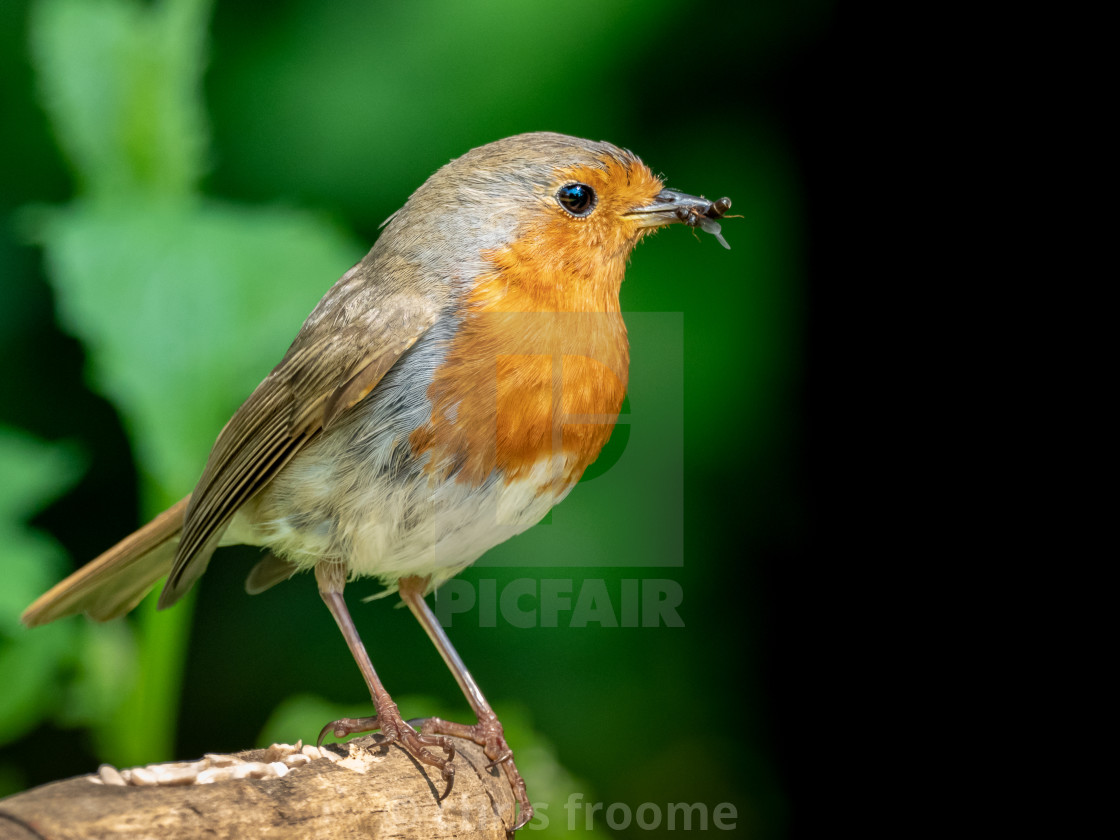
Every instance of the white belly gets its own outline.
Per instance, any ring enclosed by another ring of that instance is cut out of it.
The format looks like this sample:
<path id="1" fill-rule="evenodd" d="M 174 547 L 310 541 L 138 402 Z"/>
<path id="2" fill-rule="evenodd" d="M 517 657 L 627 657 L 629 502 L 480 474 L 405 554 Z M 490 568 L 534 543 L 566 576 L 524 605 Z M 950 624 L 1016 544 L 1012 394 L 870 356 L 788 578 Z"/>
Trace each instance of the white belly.
<path id="1" fill-rule="evenodd" d="M 222 544 L 242 543 L 263 546 L 306 570 L 323 558 L 337 558 L 347 564 L 350 578 L 374 577 L 389 585 L 408 575 L 431 576 L 433 585 L 452 577 L 492 547 L 538 523 L 571 489 L 551 490 L 549 479 L 564 466 L 560 457 L 539 462 L 530 475 L 508 482 L 495 476 L 476 488 L 453 480 L 433 483 L 425 472 L 387 478 L 385 473 L 365 480 L 329 471 L 330 452 L 323 462 L 307 453 L 287 467 L 274 481 L 235 516 Z"/>

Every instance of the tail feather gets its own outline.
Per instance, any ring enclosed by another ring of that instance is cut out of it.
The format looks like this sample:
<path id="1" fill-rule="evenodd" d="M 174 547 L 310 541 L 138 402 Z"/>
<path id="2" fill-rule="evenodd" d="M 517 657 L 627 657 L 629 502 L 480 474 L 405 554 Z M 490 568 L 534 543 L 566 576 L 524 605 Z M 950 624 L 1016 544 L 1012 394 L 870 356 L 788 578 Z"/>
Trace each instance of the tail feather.
<path id="1" fill-rule="evenodd" d="M 33 627 L 67 616 L 84 612 L 97 621 L 106 621 L 124 615 L 138 604 L 157 581 L 170 572 L 189 500 L 189 496 L 156 517 L 150 522 L 50 589 L 26 609 L 21 618 L 23 625 Z"/>

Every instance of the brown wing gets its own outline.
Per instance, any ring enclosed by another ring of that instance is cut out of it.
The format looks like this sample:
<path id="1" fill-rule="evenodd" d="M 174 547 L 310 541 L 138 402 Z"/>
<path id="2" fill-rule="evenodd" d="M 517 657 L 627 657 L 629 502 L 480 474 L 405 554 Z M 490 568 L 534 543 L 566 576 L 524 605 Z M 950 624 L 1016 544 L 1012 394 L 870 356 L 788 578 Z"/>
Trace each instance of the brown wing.
<path id="1" fill-rule="evenodd" d="M 339 282 L 312 313 L 284 358 L 235 413 L 218 438 L 190 502 L 174 564 L 158 603 L 162 609 L 178 600 L 204 570 L 229 518 L 321 430 L 368 394 L 403 353 L 436 321 L 445 302 L 439 294 L 422 295 L 416 291 L 372 282 L 366 263 L 360 264 Z"/>

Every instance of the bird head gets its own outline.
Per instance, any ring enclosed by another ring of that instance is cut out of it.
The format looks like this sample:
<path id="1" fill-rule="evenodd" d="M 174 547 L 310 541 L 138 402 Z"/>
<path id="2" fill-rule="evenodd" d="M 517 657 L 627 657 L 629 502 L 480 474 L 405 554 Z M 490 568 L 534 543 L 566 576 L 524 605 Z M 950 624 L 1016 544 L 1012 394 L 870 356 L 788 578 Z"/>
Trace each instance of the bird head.
<path id="1" fill-rule="evenodd" d="M 635 154 L 605 142 L 590 141 L 554 133 L 540 132 L 513 136 L 479 147 L 441 167 L 387 223 L 386 238 L 418 264 L 441 271 L 445 279 L 467 283 L 484 308 L 529 311 L 617 311 L 619 288 L 630 252 L 641 238 L 660 227 L 677 222 L 712 222 L 702 212 L 714 205 L 705 199 L 670 190 Z"/>

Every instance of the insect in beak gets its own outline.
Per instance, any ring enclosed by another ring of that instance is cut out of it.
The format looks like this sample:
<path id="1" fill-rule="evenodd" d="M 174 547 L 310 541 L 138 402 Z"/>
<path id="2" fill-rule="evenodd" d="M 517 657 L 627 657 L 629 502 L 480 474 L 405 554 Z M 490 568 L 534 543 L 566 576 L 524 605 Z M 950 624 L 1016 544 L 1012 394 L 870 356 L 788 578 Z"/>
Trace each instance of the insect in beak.
<path id="1" fill-rule="evenodd" d="M 721 226 L 716 220 L 722 218 L 731 207 L 731 201 L 727 196 L 714 201 L 672 190 L 665 189 L 658 194 L 652 204 L 632 210 L 625 215 L 636 219 L 640 227 L 658 227 L 680 221 L 692 227 L 698 227 L 714 236 L 726 248 L 731 248 L 721 234 Z"/>

